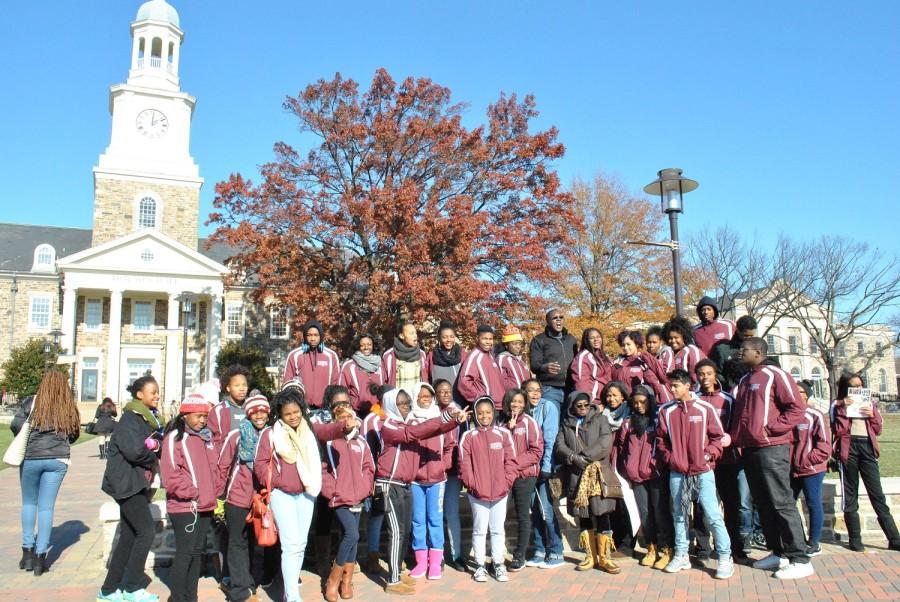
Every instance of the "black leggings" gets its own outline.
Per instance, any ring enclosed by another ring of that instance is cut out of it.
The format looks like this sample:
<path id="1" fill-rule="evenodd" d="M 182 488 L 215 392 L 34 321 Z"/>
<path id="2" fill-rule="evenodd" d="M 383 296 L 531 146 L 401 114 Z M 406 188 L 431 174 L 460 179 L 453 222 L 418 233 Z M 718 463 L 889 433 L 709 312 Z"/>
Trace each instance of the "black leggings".
<path id="1" fill-rule="evenodd" d="M 601 515 L 597 516 L 592 515 L 592 516 L 585 518 L 579 518 L 580 528 L 584 530 L 594 529 L 598 532 L 607 533 L 612 533 L 612 526 L 609 513 Z"/>
<path id="2" fill-rule="evenodd" d="M 170 595 L 169 602 L 196 602 L 198 598 L 198 584 L 207 534 L 213 515 L 212 511 L 200 512 L 195 515 L 191 512 L 181 513 L 170 513 L 169 518 L 172 525 L 175 539 L 175 554 L 169 576 Z"/>
<path id="3" fill-rule="evenodd" d="M 535 492 L 537 477 L 517 478 L 512 487 L 513 500 L 517 514 L 518 530 L 517 542 L 513 558 L 524 562 L 532 530 L 531 507 Z"/>
<path id="4" fill-rule="evenodd" d="M 361 512 L 352 512 L 348 506 L 334 507 L 334 515 L 340 523 L 342 530 L 342 538 L 339 544 L 335 561 L 336 566 L 342 566 L 348 563 L 355 563 L 356 557 L 356 551 L 359 540 L 359 524 Z"/>
<path id="5" fill-rule="evenodd" d="M 119 538 L 109 561 L 109 570 L 100 591 L 105 595 L 110 595 L 120 588 L 127 592 L 133 592 L 146 587 L 150 583 L 144 572 L 145 563 L 155 535 L 155 525 L 149 509 L 150 497 L 146 490 L 127 498 L 115 501 L 119 504 L 120 515 Z"/>

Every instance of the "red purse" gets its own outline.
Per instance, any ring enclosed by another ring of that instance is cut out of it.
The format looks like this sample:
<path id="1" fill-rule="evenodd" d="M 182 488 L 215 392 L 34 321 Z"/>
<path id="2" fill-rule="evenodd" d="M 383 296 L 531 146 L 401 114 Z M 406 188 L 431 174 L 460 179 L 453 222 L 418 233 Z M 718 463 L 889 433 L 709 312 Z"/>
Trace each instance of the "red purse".
<path id="1" fill-rule="evenodd" d="M 274 445 L 273 452 L 269 463 L 265 488 L 261 492 L 255 493 L 251 502 L 251 507 L 245 522 L 252 524 L 257 545 L 261 547 L 273 547 L 278 541 L 277 527 L 270 506 L 270 499 L 272 472 L 272 465 L 274 461 Z"/>

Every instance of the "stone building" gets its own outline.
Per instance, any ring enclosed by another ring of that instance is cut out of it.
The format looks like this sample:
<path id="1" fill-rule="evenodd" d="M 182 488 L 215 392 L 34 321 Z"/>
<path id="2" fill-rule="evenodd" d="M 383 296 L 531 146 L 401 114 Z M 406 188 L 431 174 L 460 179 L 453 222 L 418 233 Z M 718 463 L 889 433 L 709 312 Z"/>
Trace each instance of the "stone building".
<path id="1" fill-rule="evenodd" d="M 190 129 L 196 98 L 181 90 L 179 78 L 183 33 L 176 10 L 163 0 L 152 0 L 142 4 L 131 27 L 132 43 L 127 80 L 110 88 L 111 140 L 94 168 L 93 229 L 82 229 L 0 223 L 0 338 L 0 363 L 8 358 L 12 348 L 58 329 L 62 348 L 73 360 L 73 386 L 80 401 L 95 401 L 107 395 L 117 401 L 127 399 L 126 386 L 149 370 L 160 383 L 162 400 L 171 400 L 214 373 L 216 355 L 225 339 L 247 339 L 267 349 L 274 367 L 286 356 L 289 322 L 280 310 L 255 307 L 248 300 L 249 289 L 224 290 L 226 248 L 198 239 L 200 191 L 204 181 L 189 151 Z"/>

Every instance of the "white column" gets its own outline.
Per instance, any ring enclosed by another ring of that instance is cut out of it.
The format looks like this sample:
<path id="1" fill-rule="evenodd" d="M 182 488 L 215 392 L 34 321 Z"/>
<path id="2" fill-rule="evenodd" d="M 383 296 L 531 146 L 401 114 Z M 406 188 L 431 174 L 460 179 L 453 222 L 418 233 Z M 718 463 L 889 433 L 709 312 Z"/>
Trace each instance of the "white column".
<path id="1" fill-rule="evenodd" d="M 123 294 L 121 290 L 111 290 L 110 300 L 109 333 L 107 347 L 107 363 L 106 396 L 110 397 L 117 402 L 126 402 L 127 400 L 121 399 L 122 395 L 119 387 L 120 379 L 120 359 L 122 307 Z"/>
<path id="2" fill-rule="evenodd" d="M 181 343 L 182 335 L 178 325 L 180 308 L 177 298 L 179 293 L 169 293 L 168 300 L 165 370 L 164 387 L 161 399 L 166 402 L 179 400 L 183 370 L 181 360 Z"/>
<path id="3" fill-rule="evenodd" d="M 223 297 L 214 293 L 210 298 L 210 306 L 208 324 L 207 346 L 208 360 L 207 378 L 211 378 L 214 374 L 216 367 L 216 357 L 219 352 L 221 344 L 221 330 L 223 306 Z"/>
<path id="4" fill-rule="evenodd" d="M 63 303 L 63 308 L 61 320 L 61 330 L 63 334 L 61 341 L 61 345 L 64 353 L 75 354 L 74 343 L 74 335 L 76 326 L 75 319 L 77 295 L 77 289 L 73 286 L 64 286 Z"/>

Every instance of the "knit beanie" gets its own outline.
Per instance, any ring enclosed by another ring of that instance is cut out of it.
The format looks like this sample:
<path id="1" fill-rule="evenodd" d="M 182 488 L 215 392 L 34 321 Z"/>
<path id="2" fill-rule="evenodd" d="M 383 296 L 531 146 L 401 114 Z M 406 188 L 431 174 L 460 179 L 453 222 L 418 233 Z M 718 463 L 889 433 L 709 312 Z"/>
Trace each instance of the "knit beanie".
<path id="1" fill-rule="evenodd" d="M 198 413 L 208 414 L 210 409 L 210 405 L 202 394 L 192 393 L 185 398 L 180 405 L 179 414 L 183 415 L 187 414 Z"/>
<path id="2" fill-rule="evenodd" d="M 271 411 L 269 402 L 265 396 L 258 394 L 252 396 L 245 400 L 243 407 L 246 415 L 250 416 L 258 412 L 265 412 L 267 415 Z"/>

